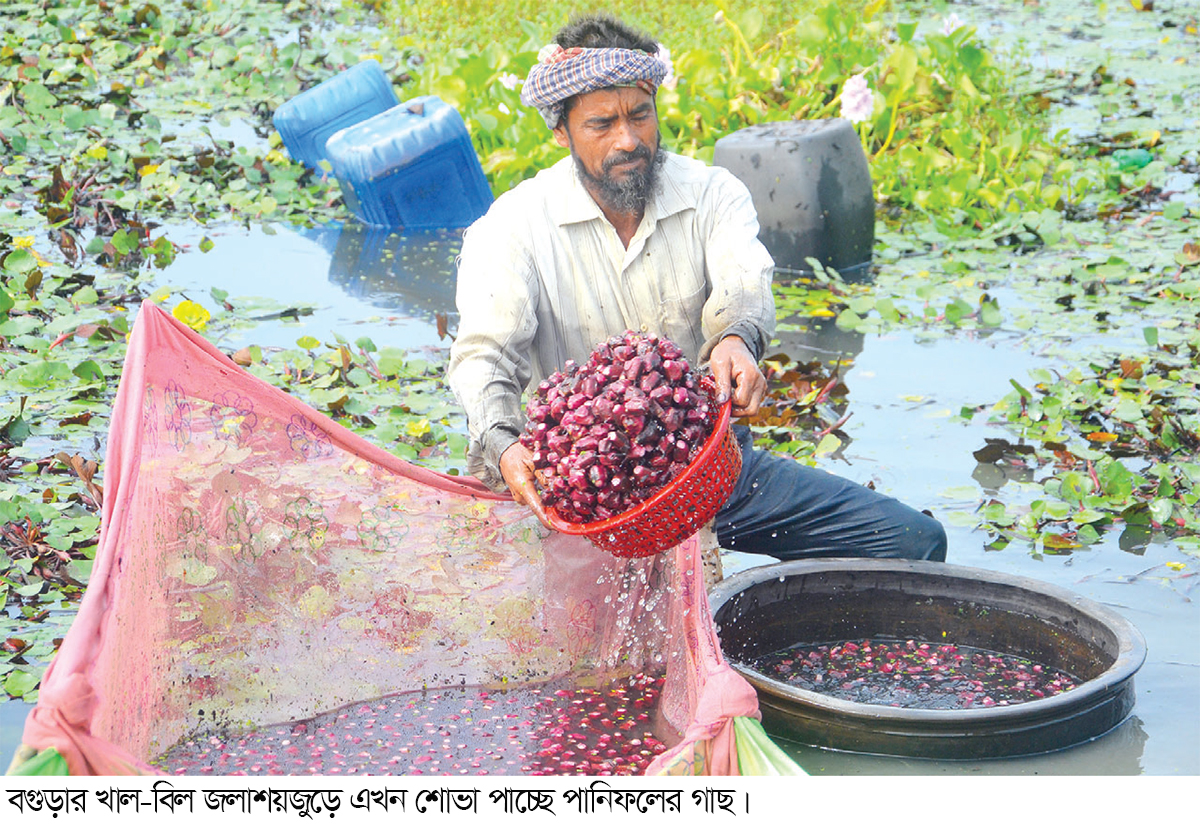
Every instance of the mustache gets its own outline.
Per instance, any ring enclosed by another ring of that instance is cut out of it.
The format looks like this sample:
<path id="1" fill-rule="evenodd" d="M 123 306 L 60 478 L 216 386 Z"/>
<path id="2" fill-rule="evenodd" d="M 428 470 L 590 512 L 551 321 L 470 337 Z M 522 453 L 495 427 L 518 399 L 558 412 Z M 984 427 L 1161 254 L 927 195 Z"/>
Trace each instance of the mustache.
<path id="1" fill-rule="evenodd" d="M 604 161 L 602 168 L 605 174 L 609 174 L 615 166 L 639 160 L 650 162 L 652 158 L 651 151 L 647 145 L 642 144 L 630 152 L 618 151 Z"/>

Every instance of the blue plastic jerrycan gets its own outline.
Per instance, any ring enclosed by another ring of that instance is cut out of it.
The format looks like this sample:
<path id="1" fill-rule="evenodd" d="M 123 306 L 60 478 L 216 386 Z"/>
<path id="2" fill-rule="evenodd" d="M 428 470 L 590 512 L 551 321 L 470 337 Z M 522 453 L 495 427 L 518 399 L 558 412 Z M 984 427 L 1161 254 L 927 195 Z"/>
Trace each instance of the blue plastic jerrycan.
<path id="1" fill-rule="evenodd" d="M 326 141 L 336 132 L 390 109 L 398 104 L 398 99 L 379 62 L 369 58 L 287 101 L 277 109 L 272 120 L 290 156 L 310 168 L 318 170 L 320 161 L 325 159 Z"/>
<path id="2" fill-rule="evenodd" d="M 362 222 L 392 228 L 421 229 L 464 228 L 486 212 L 492 202 L 492 194 L 464 122 L 457 110 L 437 97 L 421 95 L 332 135 L 326 145 L 326 156 L 340 184 L 346 204 Z"/>

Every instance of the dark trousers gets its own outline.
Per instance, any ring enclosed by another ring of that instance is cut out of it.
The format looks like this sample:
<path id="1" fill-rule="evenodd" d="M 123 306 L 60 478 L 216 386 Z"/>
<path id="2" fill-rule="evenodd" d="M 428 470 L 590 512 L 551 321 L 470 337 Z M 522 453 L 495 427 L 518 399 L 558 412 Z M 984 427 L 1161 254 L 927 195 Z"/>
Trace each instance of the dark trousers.
<path id="1" fill-rule="evenodd" d="M 945 561 L 948 542 L 942 525 L 931 517 L 864 486 L 775 454 L 753 448 L 750 431 L 742 426 L 734 426 L 744 464 L 731 498 L 716 515 L 715 528 L 720 546 L 742 552 L 767 555 L 783 560 L 820 557 L 861 557 Z"/>

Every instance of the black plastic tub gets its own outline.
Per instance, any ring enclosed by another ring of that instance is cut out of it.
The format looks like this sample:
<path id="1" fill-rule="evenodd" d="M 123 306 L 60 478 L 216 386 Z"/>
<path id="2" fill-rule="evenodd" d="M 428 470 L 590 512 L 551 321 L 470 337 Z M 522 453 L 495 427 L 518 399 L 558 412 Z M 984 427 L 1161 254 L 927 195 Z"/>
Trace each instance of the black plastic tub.
<path id="1" fill-rule="evenodd" d="M 713 163 L 734 173 L 749 189 L 760 223 L 760 238 L 781 272 L 811 277 L 814 272 L 808 258 L 837 271 L 847 281 L 869 281 L 875 228 L 875 200 L 868 162 L 855 128 L 843 118 L 762 123 L 743 128 L 716 141 Z"/>
<path id="2" fill-rule="evenodd" d="M 813 746 L 846 751 L 941 759 L 990 759 L 1043 753 L 1069 747 L 1107 733 L 1129 716 L 1135 701 L 1133 678 L 1147 655 L 1143 636 L 1133 625 L 1110 609 L 1057 587 L 1025 578 L 953 565 L 850 558 L 775 564 L 735 574 L 711 590 L 710 600 L 725 657 L 757 690 L 765 729 L 778 737 Z M 749 660 L 800 644 L 874 637 L 910 638 L 978 647 L 1022 656 L 1066 671 L 1083 681 L 1071 690 L 1021 704 L 944 710 L 919 709 L 863 704 L 817 694 L 769 678 L 747 666 Z"/>

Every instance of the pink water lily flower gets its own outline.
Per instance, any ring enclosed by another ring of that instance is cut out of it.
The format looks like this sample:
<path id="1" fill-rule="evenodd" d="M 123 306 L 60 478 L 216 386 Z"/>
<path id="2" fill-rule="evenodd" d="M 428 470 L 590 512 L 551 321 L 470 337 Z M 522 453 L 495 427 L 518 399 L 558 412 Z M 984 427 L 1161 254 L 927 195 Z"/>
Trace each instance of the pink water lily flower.
<path id="1" fill-rule="evenodd" d="M 841 96 L 841 106 L 840 115 L 854 123 L 864 121 L 870 118 L 874 109 L 874 95 L 865 78 L 865 73 L 860 73 L 847 80 L 844 85 Z"/>
<path id="2" fill-rule="evenodd" d="M 669 90 L 674 89 L 678 83 L 678 79 L 675 75 L 673 69 L 673 64 L 669 48 L 659 43 L 656 55 L 667 67 L 667 71 L 661 83 L 662 87 Z"/>

